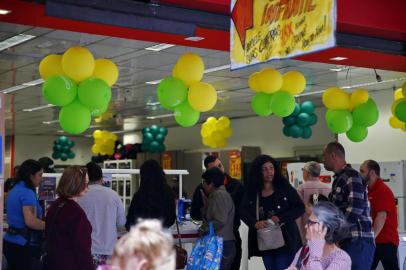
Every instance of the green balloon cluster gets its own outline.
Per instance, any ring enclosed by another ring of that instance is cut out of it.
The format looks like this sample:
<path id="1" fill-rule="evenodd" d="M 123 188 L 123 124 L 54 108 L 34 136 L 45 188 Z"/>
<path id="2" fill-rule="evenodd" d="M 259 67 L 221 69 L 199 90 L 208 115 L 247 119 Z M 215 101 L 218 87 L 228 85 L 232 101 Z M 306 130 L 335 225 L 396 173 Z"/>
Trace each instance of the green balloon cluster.
<path id="1" fill-rule="evenodd" d="M 318 120 L 317 116 L 314 112 L 314 104 L 310 101 L 305 101 L 300 105 L 296 103 L 294 109 L 293 113 L 287 117 L 282 118 L 284 123 L 283 134 L 288 137 L 308 139 L 312 136 L 312 131 L 311 126 L 315 125 Z"/>
<path id="2" fill-rule="evenodd" d="M 55 159 L 60 159 L 63 161 L 65 161 L 69 159 L 73 159 L 75 157 L 75 153 L 72 151 L 72 147 L 76 144 L 66 136 L 61 136 L 56 140 L 54 142 L 52 158 Z"/>
<path id="3" fill-rule="evenodd" d="M 167 128 L 163 127 L 160 127 L 156 125 L 152 125 L 149 127 L 147 127 L 142 130 L 143 138 L 142 147 L 142 151 L 145 152 L 149 152 L 153 153 L 160 152 L 164 152 L 165 148 L 164 141 L 168 132 Z"/>
<path id="4" fill-rule="evenodd" d="M 280 117 L 286 117 L 292 114 L 295 108 L 295 101 L 294 96 L 290 93 L 286 91 L 277 91 L 277 92 L 270 94 L 262 92 L 257 92 L 252 99 L 251 104 L 252 109 L 257 115 L 266 117 L 273 113 Z"/>
<path id="5" fill-rule="evenodd" d="M 105 81 L 101 79 L 91 77 L 83 81 L 78 86 L 73 80 L 66 76 L 60 75 L 56 75 L 48 78 L 44 83 L 42 90 L 44 98 L 50 103 L 57 106 L 63 106 L 59 113 L 59 121 L 63 130 L 71 134 L 80 134 L 86 130 L 87 130 L 91 122 L 91 117 L 98 117 L 107 110 L 112 95 L 110 86 Z"/>
<path id="6" fill-rule="evenodd" d="M 190 127 L 195 125 L 198 121 L 201 113 L 191 107 L 188 101 L 188 89 L 184 82 L 181 80 L 171 76 L 170 76 L 163 79 L 159 84 L 157 88 L 157 93 L 158 99 L 162 107 L 166 109 L 171 110 L 175 112 L 175 119 L 177 123 L 183 127 Z"/>
<path id="7" fill-rule="evenodd" d="M 346 133 L 348 139 L 354 142 L 361 142 L 366 138 L 368 134 L 368 130 L 367 128 L 373 125 L 378 121 L 379 115 L 378 107 L 377 106 L 373 99 L 369 98 L 367 102 L 361 104 L 355 107 L 351 113 L 349 110 L 327 110 L 326 115 L 325 115 L 328 128 L 334 133 L 338 134 L 342 133 Z"/>

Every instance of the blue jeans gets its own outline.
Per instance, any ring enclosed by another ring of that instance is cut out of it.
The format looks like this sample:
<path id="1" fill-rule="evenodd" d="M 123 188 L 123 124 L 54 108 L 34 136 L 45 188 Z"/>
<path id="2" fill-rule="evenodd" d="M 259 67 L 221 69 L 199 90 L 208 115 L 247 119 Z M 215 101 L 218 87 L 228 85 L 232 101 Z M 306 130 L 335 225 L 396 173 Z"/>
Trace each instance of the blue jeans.
<path id="1" fill-rule="evenodd" d="M 345 241 L 340 247 L 350 256 L 352 261 L 352 265 L 351 270 L 367 270 L 371 269 L 372 264 L 375 250 L 375 246 L 374 242 L 372 238 L 358 238 L 350 241 Z"/>
<path id="2" fill-rule="evenodd" d="M 262 257 L 266 270 L 284 270 L 289 267 L 293 260 L 294 260 L 295 254 L 296 253 L 291 253 L 283 249 L 281 250 L 274 250 L 264 255 L 262 255 Z"/>
<path id="3" fill-rule="evenodd" d="M 236 255 L 236 250 L 235 241 L 233 240 L 229 241 L 224 241 L 223 244 L 223 252 L 221 262 L 220 270 L 230 270 L 232 266 L 234 259 Z"/>

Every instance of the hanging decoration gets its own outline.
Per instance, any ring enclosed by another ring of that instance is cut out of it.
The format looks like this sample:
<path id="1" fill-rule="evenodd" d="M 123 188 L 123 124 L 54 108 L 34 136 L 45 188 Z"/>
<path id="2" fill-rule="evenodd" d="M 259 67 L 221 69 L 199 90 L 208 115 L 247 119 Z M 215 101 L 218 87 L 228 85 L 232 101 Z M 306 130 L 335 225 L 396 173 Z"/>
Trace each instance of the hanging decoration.
<path id="1" fill-rule="evenodd" d="M 41 76 L 45 81 L 42 90 L 43 95 L 47 102 L 56 106 L 62 107 L 59 113 L 59 123 L 63 130 L 71 134 L 80 134 L 87 130 L 90 125 L 92 117 L 100 117 L 107 109 L 112 96 L 111 87 L 117 80 L 119 75 L 118 67 L 110 60 L 106 59 L 94 59 L 93 55 L 87 48 L 81 47 L 71 47 L 62 55 L 58 55 L 52 54 L 45 57 L 40 63 L 39 68 L 39 72 Z"/>
<path id="2" fill-rule="evenodd" d="M 117 139 L 117 137 L 115 134 L 108 131 L 103 130 L 95 130 L 93 133 L 94 143 L 91 149 L 91 150 L 93 154 L 108 155 L 113 155 L 115 151 L 115 143 Z"/>
<path id="3" fill-rule="evenodd" d="M 369 97 L 368 91 L 364 89 L 357 89 L 351 94 L 347 93 L 343 90 L 337 87 L 329 87 L 323 94 L 322 100 L 327 109 L 328 109 L 325 116 L 328 128 L 334 133 L 337 134 L 346 133 L 348 139 L 354 142 L 361 142 L 368 136 L 368 130 L 367 128 L 373 125 L 378 121 L 379 115 L 378 107 L 373 99 Z"/>
<path id="4" fill-rule="evenodd" d="M 158 99 L 162 107 L 174 111 L 176 122 L 183 127 L 190 127 L 195 125 L 198 121 L 200 116 L 200 112 L 207 112 L 214 108 L 217 102 L 217 93 L 214 87 L 208 83 L 201 82 L 204 72 L 204 63 L 202 59 L 199 55 L 192 53 L 187 53 L 180 56 L 172 71 L 172 75 L 163 79 L 159 84 L 157 88 L 157 93 Z"/>
<path id="5" fill-rule="evenodd" d="M 143 134 L 142 149 L 143 152 L 149 152 L 153 153 L 160 152 L 164 152 L 165 148 L 164 141 L 168 133 L 168 129 L 164 127 L 160 127 L 156 125 L 152 125 L 149 127 L 143 128 L 142 133 Z"/>
<path id="6" fill-rule="evenodd" d="M 250 75 L 248 83 L 250 89 L 256 93 L 253 97 L 251 103 L 251 108 L 257 115 L 265 117 L 270 116 L 272 113 L 280 117 L 286 117 L 292 114 L 295 108 L 295 100 L 294 96 L 303 92 L 306 86 L 306 79 L 299 71 L 289 71 L 282 76 L 277 70 L 270 68 L 266 68 L 259 72 L 256 72 Z"/>
<path id="7" fill-rule="evenodd" d="M 211 148 L 222 148 L 227 146 L 227 139 L 232 136 L 233 132 L 230 126 L 230 120 L 227 116 L 223 116 L 218 119 L 214 117 L 210 117 L 203 123 L 201 127 L 201 131 L 202 143 L 207 146 Z"/>
<path id="8" fill-rule="evenodd" d="M 62 161 L 66 161 L 66 160 L 75 158 L 75 154 L 72 150 L 75 144 L 74 141 L 70 140 L 68 137 L 64 136 L 59 136 L 58 139 L 54 141 L 53 151 L 52 158 L 56 160 L 57 159 L 61 159 Z"/>
<path id="9" fill-rule="evenodd" d="M 394 94 L 394 101 L 392 104 L 391 108 L 392 114 L 389 120 L 389 123 L 392 128 L 396 129 L 400 129 L 405 132 L 406 132 L 406 81 L 401 88 L 397 89 Z"/>
<path id="10" fill-rule="evenodd" d="M 295 108 L 293 113 L 287 117 L 283 117 L 283 122 L 284 126 L 283 130 L 283 134 L 288 137 L 308 139 L 312 136 L 312 131 L 311 126 L 315 125 L 318 120 L 317 116 L 314 112 L 315 107 L 312 101 L 304 101 L 300 106 L 297 102 L 295 105 Z"/>

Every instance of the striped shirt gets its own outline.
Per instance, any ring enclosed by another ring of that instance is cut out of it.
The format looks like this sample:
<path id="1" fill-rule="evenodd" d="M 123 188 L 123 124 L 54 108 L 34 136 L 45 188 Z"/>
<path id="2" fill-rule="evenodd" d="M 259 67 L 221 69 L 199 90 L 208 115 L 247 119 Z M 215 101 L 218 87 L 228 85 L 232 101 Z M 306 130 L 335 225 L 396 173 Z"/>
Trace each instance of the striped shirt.
<path id="1" fill-rule="evenodd" d="M 374 234 L 372 228 L 372 220 L 370 214 L 370 206 L 367 193 L 367 188 L 364 184 L 361 176 L 356 170 L 352 169 L 350 165 L 346 165 L 343 169 L 335 174 L 331 192 L 329 198 L 345 215 L 350 225 L 350 230 L 351 234 L 348 238 L 374 238 Z"/>
<path id="2" fill-rule="evenodd" d="M 298 251 L 290 267 L 295 267 L 299 270 L 326 270 L 324 269 L 333 270 L 351 270 L 351 259 L 347 253 L 343 250 L 339 248 L 336 249 L 327 256 L 322 257 L 323 253 L 323 249 L 325 244 L 325 240 L 310 240 L 307 245 Z M 306 250 L 303 252 L 302 250 Z"/>

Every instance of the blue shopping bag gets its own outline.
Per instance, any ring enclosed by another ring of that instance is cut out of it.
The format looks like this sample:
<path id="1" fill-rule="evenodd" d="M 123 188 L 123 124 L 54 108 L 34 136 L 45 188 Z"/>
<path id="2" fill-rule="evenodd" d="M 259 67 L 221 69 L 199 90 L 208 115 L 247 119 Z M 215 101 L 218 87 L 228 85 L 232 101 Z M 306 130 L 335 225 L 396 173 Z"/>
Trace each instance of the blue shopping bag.
<path id="1" fill-rule="evenodd" d="M 209 234 L 199 239 L 195 244 L 193 248 L 186 267 L 185 270 L 217 270 L 220 268 L 223 250 L 223 238 L 219 236 L 215 235 L 214 230 L 213 224 L 211 222 L 209 225 Z"/>

